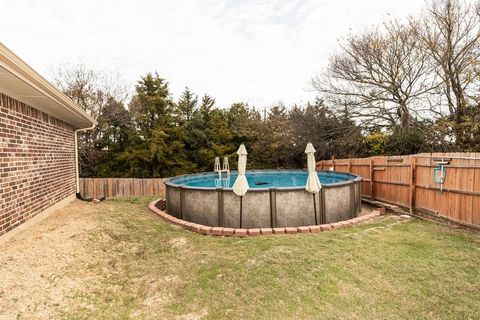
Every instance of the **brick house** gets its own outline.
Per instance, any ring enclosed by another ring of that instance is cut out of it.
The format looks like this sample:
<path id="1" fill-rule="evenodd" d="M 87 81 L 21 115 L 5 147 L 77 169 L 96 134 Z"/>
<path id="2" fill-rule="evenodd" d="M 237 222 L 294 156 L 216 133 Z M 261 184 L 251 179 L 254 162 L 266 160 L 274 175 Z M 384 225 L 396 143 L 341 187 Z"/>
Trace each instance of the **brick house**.
<path id="1" fill-rule="evenodd" d="M 54 209 L 61 207 L 73 200 L 78 189 L 78 172 L 76 142 L 77 131 L 93 128 L 96 122 L 62 93 L 55 88 L 10 50 L 0 43 L 0 237 L 13 229 L 17 231 L 47 215 Z M 27 222 L 22 228 L 16 228 Z"/>

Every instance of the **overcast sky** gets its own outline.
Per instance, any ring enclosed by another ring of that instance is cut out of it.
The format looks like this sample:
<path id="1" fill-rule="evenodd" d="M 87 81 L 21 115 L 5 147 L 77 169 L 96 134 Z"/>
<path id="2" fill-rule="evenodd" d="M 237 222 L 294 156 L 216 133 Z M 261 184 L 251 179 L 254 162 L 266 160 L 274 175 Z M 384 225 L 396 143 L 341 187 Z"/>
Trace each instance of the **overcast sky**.
<path id="1" fill-rule="evenodd" d="M 82 60 L 98 69 L 119 72 L 127 84 L 133 86 L 140 77 L 150 71 L 156 71 L 169 82 L 173 96 L 178 97 L 184 87 L 188 86 L 199 95 L 207 93 L 215 97 L 219 105 L 224 106 L 243 101 L 259 107 L 268 106 L 280 101 L 288 104 L 312 101 L 315 95 L 309 88 L 309 80 L 326 66 L 329 57 L 338 47 L 338 39 L 352 31 L 361 31 L 380 23 L 390 15 L 400 18 L 419 13 L 424 4 L 423 0 L 295 0 L 290 1 L 258 0 L 183 0 L 161 1 L 84 0 L 80 1 L 50 0 L 0 0 L 0 40 L 40 73 L 48 77 L 52 66 Z"/>

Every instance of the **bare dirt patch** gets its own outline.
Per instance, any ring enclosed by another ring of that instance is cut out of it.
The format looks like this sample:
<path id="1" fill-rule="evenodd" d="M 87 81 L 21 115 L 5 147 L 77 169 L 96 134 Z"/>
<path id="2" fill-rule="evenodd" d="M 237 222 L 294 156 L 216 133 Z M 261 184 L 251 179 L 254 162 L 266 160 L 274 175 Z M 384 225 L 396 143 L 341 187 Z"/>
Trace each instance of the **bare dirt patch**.
<path id="1" fill-rule="evenodd" d="M 69 308 L 67 296 L 72 292 L 87 285 L 93 275 L 85 273 L 71 275 L 69 271 L 73 265 L 77 268 L 85 264 L 93 258 L 82 244 L 85 240 L 85 236 L 97 227 L 93 218 L 98 212 L 98 207 L 92 204 L 88 204 L 75 201 L 65 209 L 59 210 L 52 214 L 49 218 L 17 235 L 0 246 L 0 310 L 0 318 L 10 319 L 19 318 L 36 318 L 43 319 L 55 317 L 55 310 L 59 308 Z"/>

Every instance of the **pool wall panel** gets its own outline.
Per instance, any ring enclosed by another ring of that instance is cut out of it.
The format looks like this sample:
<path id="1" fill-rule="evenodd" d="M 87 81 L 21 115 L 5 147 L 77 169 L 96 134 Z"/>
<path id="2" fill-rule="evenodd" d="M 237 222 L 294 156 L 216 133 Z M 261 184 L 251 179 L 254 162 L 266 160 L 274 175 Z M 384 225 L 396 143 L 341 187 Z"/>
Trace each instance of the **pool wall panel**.
<path id="1" fill-rule="evenodd" d="M 200 190 L 185 189 L 185 215 L 184 219 L 196 223 L 211 226 L 217 226 L 218 222 L 218 198 L 217 193 L 213 190 L 200 191 Z"/>
<path id="2" fill-rule="evenodd" d="M 284 191 L 279 190 L 276 193 L 277 227 L 291 227 L 311 225 L 315 225 L 314 195 L 304 190 Z M 318 194 L 315 198 L 317 211 L 317 218 L 319 205 Z"/>
<path id="3" fill-rule="evenodd" d="M 168 186 L 166 187 L 167 207 L 167 213 L 175 217 L 180 218 L 181 216 L 180 192 L 180 188 L 177 188 Z"/>
<path id="4" fill-rule="evenodd" d="M 351 194 L 350 185 L 346 185 L 333 188 L 325 188 L 325 199 L 326 219 L 326 223 L 336 222 L 350 219 L 351 202 L 350 204 Z"/>
<path id="5" fill-rule="evenodd" d="M 247 193 L 244 198 L 243 201 L 242 228 L 259 228 L 267 226 L 270 227 L 271 222 L 270 201 L 270 191 L 263 191 L 261 192 L 255 192 Z"/>
<path id="6" fill-rule="evenodd" d="M 238 228 L 240 227 L 240 198 L 231 191 L 224 191 L 224 217 L 225 227 Z"/>

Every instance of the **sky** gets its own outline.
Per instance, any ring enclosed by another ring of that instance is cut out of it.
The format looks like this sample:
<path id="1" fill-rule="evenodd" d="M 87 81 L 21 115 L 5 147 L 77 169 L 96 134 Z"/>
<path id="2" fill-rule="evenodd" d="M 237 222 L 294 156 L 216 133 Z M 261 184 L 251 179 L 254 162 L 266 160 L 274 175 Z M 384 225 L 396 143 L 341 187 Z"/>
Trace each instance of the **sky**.
<path id="1" fill-rule="evenodd" d="M 346 34 L 367 30 L 389 18 L 420 14 L 424 0 L 262 0 L 184 0 L 158 1 L 88 0 L 76 1 L 54 0 L 0 0 L 0 41 L 46 78 L 51 79 L 54 66 L 81 61 L 93 68 L 108 73 L 119 73 L 127 85 L 132 88 L 143 74 L 156 71 L 169 82 L 172 96 L 177 99 L 186 86 L 200 96 L 206 93 L 216 98 L 218 105 L 224 107 L 236 102 L 246 102 L 255 107 L 269 107 L 279 102 L 287 105 L 304 103 L 314 100 L 315 94 L 310 85 L 311 78 L 321 73 L 327 65 L 329 57 L 338 50 L 339 42 Z"/>

